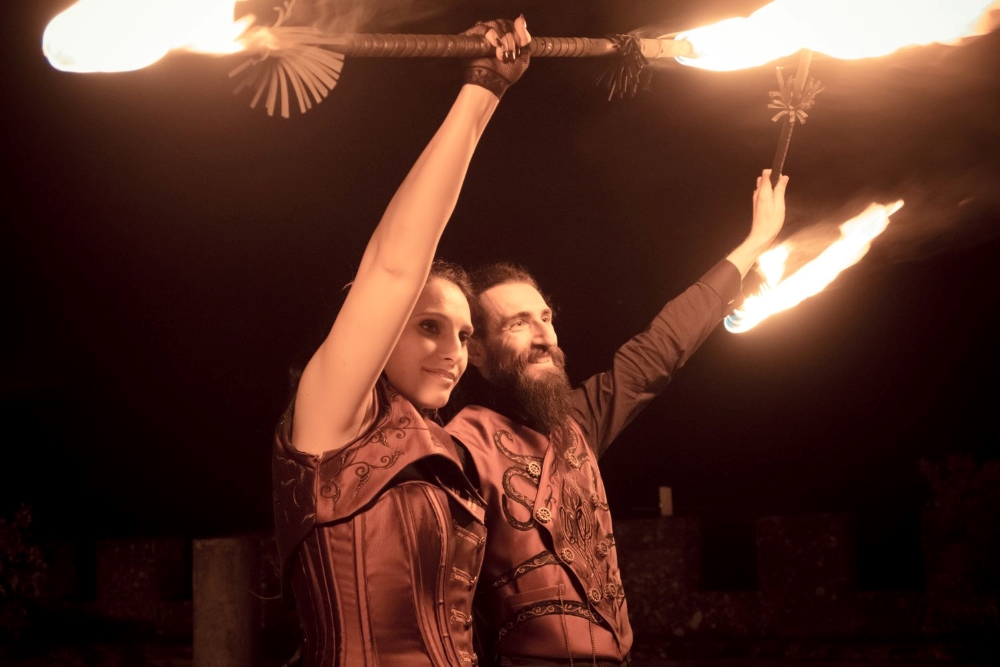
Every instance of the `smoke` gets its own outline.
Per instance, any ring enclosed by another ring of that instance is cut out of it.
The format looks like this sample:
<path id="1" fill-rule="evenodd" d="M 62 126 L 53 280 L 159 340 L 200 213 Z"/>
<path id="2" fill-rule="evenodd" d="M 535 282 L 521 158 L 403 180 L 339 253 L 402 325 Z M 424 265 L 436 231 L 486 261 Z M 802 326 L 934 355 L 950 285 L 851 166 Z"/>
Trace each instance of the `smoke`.
<path id="1" fill-rule="evenodd" d="M 1000 180 L 1000 174 L 994 169 L 981 168 L 952 174 L 939 174 L 931 181 L 911 181 L 899 188 L 907 205 L 894 216 L 894 221 L 884 233 L 880 253 L 889 262 L 913 261 L 941 253 L 954 252 L 1000 240 L 1000 197 L 996 185 Z"/>
<path id="2" fill-rule="evenodd" d="M 886 204 L 901 198 L 905 203 L 903 207 L 891 216 L 890 223 L 883 233 L 874 239 L 870 256 L 863 260 L 866 264 L 892 264 L 918 261 L 935 255 L 958 252 L 1000 240 L 1000 194 L 996 187 L 1000 177 L 997 169 L 980 167 L 952 173 L 938 173 L 931 179 L 925 175 L 915 176 L 891 187 L 879 186 L 857 194 L 837 207 L 812 200 L 813 211 L 801 206 L 789 205 L 786 228 L 793 250 L 786 263 L 790 274 L 818 255 L 840 236 L 839 225 L 861 213 L 871 202 Z M 815 208 L 824 210 L 823 216 L 817 220 Z"/>
<path id="3" fill-rule="evenodd" d="M 997 30 L 1000 26 L 1000 2 L 996 2 L 983 14 L 976 26 L 976 31 L 980 34 L 985 34 Z"/>
<path id="4" fill-rule="evenodd" d="M 403 31 L 406 26 L 440 16 L 448 10 L 448 4 L 431 0 L 298 0 L 294 10 L 295 23 L 301 25 L 309 25 L 326 32 L 388 32 Z"/>

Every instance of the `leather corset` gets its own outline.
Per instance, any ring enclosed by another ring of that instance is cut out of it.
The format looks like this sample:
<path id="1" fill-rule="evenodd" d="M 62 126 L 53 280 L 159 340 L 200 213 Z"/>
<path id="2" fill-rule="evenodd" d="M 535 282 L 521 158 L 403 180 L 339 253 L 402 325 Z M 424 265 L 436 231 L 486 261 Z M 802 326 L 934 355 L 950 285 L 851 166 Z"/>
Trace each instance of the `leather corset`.
<path id="1" fill-rule="evenodd" d="M 291 409 L 279 426 L 273 463 L 275 524 L 285 587 L 293 592 L 303 631 L 302 656 L 308 667 L 391 665 L 403 667 L 468 667 L 476 664 L 472 640 L 472 598 L 482 560 L 485 533 L 482 507 L 462 473 L 449 436 L 438 425 L 426 422 L 410 403 L 381 381 L 378 388 L 382 416 L 375 427 L 347 447 L 317 457 L 300 452 L 290 445 Z"/>

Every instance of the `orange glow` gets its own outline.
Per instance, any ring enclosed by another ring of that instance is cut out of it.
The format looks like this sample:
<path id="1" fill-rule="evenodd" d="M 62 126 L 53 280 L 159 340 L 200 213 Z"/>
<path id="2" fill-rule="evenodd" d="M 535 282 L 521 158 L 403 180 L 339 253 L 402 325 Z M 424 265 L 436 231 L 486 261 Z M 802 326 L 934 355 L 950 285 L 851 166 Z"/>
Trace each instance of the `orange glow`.
<path id="1" fill-rule="evenodd" d="M 222 55 L 242 51 L 244 47 L 239 40 L 254 19 L 251 15 L 235 21 L 234 11 L 237 0 L 81 0 L 58 15 L 48 24 L 43 36 L 43 51 L 54 68 L 71 72 L 114 72 L 141 69 L 156 62 L 173 50 L 181 50 Z"/>
<path id="2" fill-rule="evenodd" d="M 683 64 L 710 70 L 725 71 L 753 67 L 790 55 L 803 48 L 841 59 L 856 59 L 886 55 L 904 47 L 937 43 L 951 43 L 988 32 L 990 28 L 990 12 L 1000 11 L 1000 0 L 774 0 L 746 18 L 730 18 L 711 25 L 679 33 L 675 38 L 690 41 L 696 56 L 676 58 Z"/>
<path id="3" fill-rule="evenodd" d="M 725 327 L 729 332 L 740 333 L 750 330 L 771 315 L 791 308 L 824 289 L 844 270 L 857 263 L 868 251 L 873 240 L 885 230 L 889 222 L 889 217 L 903 206 L 903 200 L 887 205 L 871 204 L 864 212 L 840 225 L 840 238 L 831 244 L 816 257 L 785 278 L 786 261 L 795 249 L 795 244 L 789 240 L 762 254 L 756 265 L 764 280 L 759 293 L 746 298 L 743 305 L 726 318 Z"/>

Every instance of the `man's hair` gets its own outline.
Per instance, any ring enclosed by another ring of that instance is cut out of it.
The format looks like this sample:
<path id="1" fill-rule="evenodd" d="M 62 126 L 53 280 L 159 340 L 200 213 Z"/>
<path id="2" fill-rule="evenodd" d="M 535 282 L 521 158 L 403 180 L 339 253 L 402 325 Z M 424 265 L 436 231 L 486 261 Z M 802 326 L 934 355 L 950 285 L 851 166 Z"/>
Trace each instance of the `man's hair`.
<path id="1" fill-rule="evenodd" d="M 469 274 L 473 296 L 469 300 L 473 324 L 476 334 L 484 333 L 488 324 L 485 311 L 480 304 L 479 299 L 483 292 L 497 285 L 511 283 L 525 283 L 540 291 L 537 282 L 530 272 L 522 266 L 508 262 L 497 262 L 478 268 Z"/>

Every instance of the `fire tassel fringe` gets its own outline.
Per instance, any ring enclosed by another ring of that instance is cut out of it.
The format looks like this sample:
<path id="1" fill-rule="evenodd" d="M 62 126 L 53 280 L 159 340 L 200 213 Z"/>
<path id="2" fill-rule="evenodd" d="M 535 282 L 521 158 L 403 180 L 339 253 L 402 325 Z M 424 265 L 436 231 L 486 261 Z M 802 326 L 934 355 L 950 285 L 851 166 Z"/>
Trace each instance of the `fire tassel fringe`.
<path id="1" fill-rule="evenodd" d="M 643 55 L 639 38 L 631 35 L 616 35 L 612 38 L 619 56 L 615 64 L 605 72 L 599 80 L 598 84 L 604 83 L 608 90 L 608 101 L 615 97 L 622 100 L 625 96 L 633 97 L 639 89 L 649 90 L 651 77 L 647 58 Z"/>
<path id="2" fill-rule="evenodd" d="M 244 74 L 243 78 L 233 93 L 238 93 L 246 88 L 256 88 L 250 106 L 255 109 L 266 89 L 268 94 L 265 105 L 268 115 L 273 116 L 276 106 L 280 101 L 282 118 L 289 118 L 289 87 L 294 94 L 301 114 L 307 112 L 314 103 L 319 104 L 336 85 L 343 66 L 344 55 L 327 48 L 331 41 L 319 31 L 306 27 L 283 26 L 295 0 L 287 0 L 282 7 L 277 8 L 278 17 L 272 28 L 254 30 L 249 39 L 249 49 L 260 54 L 245 61 L 229 73 L 230 78 Z"/>

